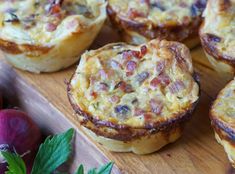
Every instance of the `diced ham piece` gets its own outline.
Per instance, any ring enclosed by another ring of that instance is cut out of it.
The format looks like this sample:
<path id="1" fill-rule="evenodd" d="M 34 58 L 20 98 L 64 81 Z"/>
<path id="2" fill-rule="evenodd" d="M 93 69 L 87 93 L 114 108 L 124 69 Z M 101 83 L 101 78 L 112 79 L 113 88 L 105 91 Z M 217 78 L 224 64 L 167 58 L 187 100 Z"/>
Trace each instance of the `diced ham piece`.
<path id="1" fill-rule="evenodd" d="M 146 112 L 144 110 L 139 108 L 135 108 L 134 113 L 135 116 L 139 116 L 144 114 Z"/>
<path id="2" fill-rule="evenodd" d="M 147 52 L 147 48 L 144 44 L 143 47 L 142 45 L 140 49 L 141 51 L 141 55 L 144 56 Z"/>
<path id="3" fill-rule="evenodd" d="M 147 3 L 145 4 L 150 5 L 150 0 L 140 0 L 140 3 Z"/>
<path id="4" fill-rule="evenodd" d="M 151 111 L 156 114 L 158 115 L 161 114 L 163 107 L 163 106 L 162 102 L 154 99 L 151 99 L 150 101 Z"/>
<path id="5" fill-rule="evenodd" d="M 134 61 L 128 61 L 126 65 L 126 70 L 130 72 L 132 72 L 136 69 L 137 65 L 138 64 Z"/>
<path id="6" fill-rule="evenodd" d="M 147 113 L 143 115 L 145 116 L 144 117 L 146 121 L 150 120 L 152 118 L 152 114 Z"/>
<path id="7" fill-rule="evenodd" d="M 151 86 L 155 88 L 156 87 L 159 85 L 167 86 L 170 82 L 170 80 L 169 76 L 164 74 L 160 74 L 159 76 L 152 79 L 150 83 Z"/>
<path id="8" fill-rule="evenodd" d="M 55 24 L 51 23 L 47 23 L 46 25 L 46 29 L 48 32 L 52 32 L 56 30 L 57 26 Z"/>
<path id="9" fill-rule="evenodd" d="M 129 50 L 125 50 L 127 51 L 123 51 L 122 56 L 123 59 L 126 60 L 130 60 L 132 57 L 131 51 Z"/>
<path id="10" fill-rule="evenodd" d="M 114 103 L 118 103 L 120 101 L 120 97 L 116 95 L 113 95 L 110 99 L 111 102 Z"/>
<path id="11" fill-rule="evenodd" d="M 126 83 L 127 82 L 122 81 L 118 83 L 115 87 L 115 89 L 118 88 L 122 90 L 123 92 L 128 93 L 133 92 L 132 86 L 131 85 Z"/>
<path id="12" fill-rule="evenodd" d="M 98 87 L 100 91 L 108 91 L 109 87 L 106 83 L 100 83 Z"/>
<path id="13" fill-rule="evenodd" d="M 52 5 L 50 9 L 50 13 L 53 14 L 59 13 L 61 10 L 61 8 L 59 4 L 54 4 L 56 5 Z"/>
<path id="14" fill-rule="evenodd" d="M 126 76 L 128 77 L 133 75 L 135 73 L 133 72 L 126 72 Z"/>
<path id="15" fill-rule="evenodd" d="M 140 59 L 141 57 L 141 55 L 139 51 L 132 50 L 131 53 L 134 57 Z"/>
<path id="16" fill-rule="evenodd" d="M 182 82 L 184 81 L 178 80 L 174 82 L 169 86 L 170 93 L 171 92 L 173 94 L 177 93 L 184 89 L 185 89 L 185 84 Z"/>
<path id="17" fill-rule="evenodd" d="M 93 91 L 91 91 L 90 94 L 92 97 L 97 98 L 97 93 Z"/>

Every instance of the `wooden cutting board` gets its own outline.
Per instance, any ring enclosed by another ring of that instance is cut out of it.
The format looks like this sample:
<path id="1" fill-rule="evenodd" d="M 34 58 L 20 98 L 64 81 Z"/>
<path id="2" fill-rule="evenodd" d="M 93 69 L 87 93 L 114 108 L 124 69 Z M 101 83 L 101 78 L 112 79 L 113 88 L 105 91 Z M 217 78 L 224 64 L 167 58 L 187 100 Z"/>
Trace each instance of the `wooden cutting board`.
<path id="1" fill-rule="evenodd" d="M 190 122 L 187 125 L 183 137 L 176 142 L 163 148 L 158 152 L 148 155 L 139 156 L 131 153 L 118 153 L 110 152 L 98 144 L 94 142 L 84 134 L 80 128 L 73 111 L 69 103 L 67 98 L 65 81 L 69 80 L 76 67 L 74 66 L 62 71 L 56 73 L 42 74 L 33 74 L 15 69 L 11 67 L 2 59 L 0 59 L 0 89 L 9 96 L 11 101 L 18 101 L 17 105 L 31 114 L 33 119 L 40 125 L 45 132 L 56 133 L 75 126 L 76 130 L 74 160 L 71 160 L 70 171 L 74 171 L 75 167 L 80 163 L 84 163 L 86 167 L 97 166 L 110 160 L 115 162 L 113 173 L 121 173 L 146 174 L 150 173 L 163 174 L 230 174 L 235 173 L 230 165 L 223 149 L 216 141 L 212 130 L 210 124 L 208 116 L 209 108 L 218 91 L 224 87 L 224 86 L 231 77 L 224 75 L 218 75 L 212 68 L 206 58 L 200 46 L 191 50 L 196 72 L 201 76 L 201 96 L 200 101 Z M 94 43 L 92 48 L 97 48 L 109 42 L 113 42 L 118 40 L 118 36 L 108 28 L 104 28 Z"/>

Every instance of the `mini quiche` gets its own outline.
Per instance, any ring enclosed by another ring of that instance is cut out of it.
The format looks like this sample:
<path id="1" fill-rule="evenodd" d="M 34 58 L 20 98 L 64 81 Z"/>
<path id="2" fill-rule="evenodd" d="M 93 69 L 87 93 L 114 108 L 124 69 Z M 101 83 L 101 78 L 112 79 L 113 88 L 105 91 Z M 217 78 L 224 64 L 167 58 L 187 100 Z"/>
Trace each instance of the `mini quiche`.
<path id="1" fill-rule="evenodd" d="M 234 74 L 235 70 L 235 12 L 235 0 L 209 0 L 206 8 L 204 14 L 203 14 L 205 18 L 203 23 L 200 29 L 200 36 L 201 42 L 208 59 L 217 71 L 222 72 Z"/>
<path id="2" fill-rule="evenodd" d="M 78 60 L 80 54 L 91 44 L 101 28 L 106 18 L 106 2 L 102 0 L 24 0 L 2 0 L 0 3 L 0 48 L 4 53 L 6 58 L 10 63 L 19 68 L 25 70 L 38 73 L 41 72 L 53 72 L 67 67 L 74 63 Z"/>
<path id="3" fill-rule="evenodd" d="M 215 132 L 215 136 L 217 140 L 224 148 L 227 154 L 229 159 L 233 166 L 234 168 L 235 166 L 235 79 L 234 79 L 221 91 L 212 106 L 210 113 L 211 122 Z"/>
<path id="4" fill-rule="evenodd" d="M 107 12 L 114 26 L 119 29 L 122 36 L 125 41 L 129 43 L 135 44 L 139 44 L 144 43 L 152 39 L 157 38 L 170 40 L 184 42 L 187 46 L 191 48 L 197 45 L 200 41 L 198 35 L 198 30 L 202 20 L 201 15 L 206 5 L 206 0 L 108 0 Z"/>
<path id="5" fill-rule="evenodd" d="M 199 94 L 199 87 L 193 76 L 193 69 L 190 54 L 188 48 L 181 43 L 155 40 L 153 40 L 148 43 L 140 46 L 133 46 L 122 43 L 109 44 L 97 50 L 90 51 L 83 54 L 77 69 L 68 86 L 68 96 L 73 108 L 76 112 L 79 120 L 86 133 L 98 142 L 110 150 L 120 152 L 133 152 L 137 154 L 146 154 L 156 151 L 167 144 L 173 142 L 181 136 L 184 123 L 190 116 L 196 104 Z"/>

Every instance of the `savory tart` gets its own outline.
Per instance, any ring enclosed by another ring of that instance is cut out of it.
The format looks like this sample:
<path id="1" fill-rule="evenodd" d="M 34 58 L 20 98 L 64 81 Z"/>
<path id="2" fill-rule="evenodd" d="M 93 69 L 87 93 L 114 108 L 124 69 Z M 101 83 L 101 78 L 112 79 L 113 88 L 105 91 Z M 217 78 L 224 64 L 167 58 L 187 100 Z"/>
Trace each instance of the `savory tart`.
<path id="1" fill-rule="evenodd" d="M 199 87 L 193 76 L 193 70 L 190 53 L 187 47 L 180 43 L 155 40 L 153 40 L 148 43 L 138 46 L 129 45 L 122 43 L 109 44 L 97 50 L 89 51 L 83 54 L 79 64 L 68 86 L 68 96 L 73 108 L 76 112 L 79 120 L 86 133 L 111 151 L 126 152 L 133 152 L 137 154 L 146 154 L 156 151 L 167 144 L 173 142 L 181 136 L 184 123 L 189 117 L 195 106 L 199 95 Z"/>
<path id="2" fill-rule="evenodd" d="M 108 0 L 107 12 L 114 26 L 119 29 L 123 39 L 127 42 L 134 44 L 141 44 L 146 42 L 152 39 L 157 38 L 170 40 L 184 42 L 187 46 L 191 48 L 195 46 L 199 43 L 198 30 L 201 23 L 201 14 L 204 9 L 206 4 L 206 0 L 176 0 L 172 1 L 162 0 Z"/>
<path id="3" fill-rule="evenodd" d="M 235 0 L 209 0 L 206 8 L 204 14 L 203 14 L 205 18 L 203 23 L 200 29 L 200 36 L 201 42 L 208 59 L 217 71 L 222 72 L 230 73 L 234 74 L 235 70 L 235 49 L 234 51 L 235 45 Z"/>
<path id="4" fill-rule="evenodd" d="M 210 114 L 210 116 L 211 122 L 215 132 L 215 136 L 217 140 L 224 148 L 232 165 L 235 167 L 235 115 L 235 79 L 234 79 L 220 92 L 217 98 L 214 102 L 211 109 Z"/>
<path id="5" fill-rule="evenodd" d="M 106 5 L 105 0 L 36 0 L 4 0 L 0 2 L 0 48 L 4 53 L 7 60 L 15 66 L 21 69 L 37 73 L 42 72 L 50 72 L 59 70 L 67 67 L 74 63 L 78 60 L 80 54 L 91 44 L 101 28 L 106 18 Z"/>

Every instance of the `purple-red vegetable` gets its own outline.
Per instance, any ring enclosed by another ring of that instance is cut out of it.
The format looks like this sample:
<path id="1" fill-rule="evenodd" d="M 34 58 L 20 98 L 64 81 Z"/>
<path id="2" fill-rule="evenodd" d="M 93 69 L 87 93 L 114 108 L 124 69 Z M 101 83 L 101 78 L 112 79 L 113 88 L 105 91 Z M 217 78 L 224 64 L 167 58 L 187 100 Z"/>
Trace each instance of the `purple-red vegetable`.
<path id="1" fill-rule="evenodd" d="M 4 108 L 3 107 L 3 102 L 2 93 L 0 91 L 0 109 Z"/>
<path id="2" fill-rule="evenodd" d="M 36 124 L 27 116 L 27 114 L 21 111 L 13 109 L 2 109 L 4 110 L 0 110 L 0 150 L 6 150 L 12 152 L 18 153 L 24 160 L 27 166 L 28 173 L 30 172 L 33 160 L 35 156 L 37 150 L 41 142 L 41 134 L 40 130 Z M 4 173 L 6 169 L 6 164 L 2 157 L 1 159 L 0 157 L 0 174 Z"/>

